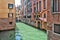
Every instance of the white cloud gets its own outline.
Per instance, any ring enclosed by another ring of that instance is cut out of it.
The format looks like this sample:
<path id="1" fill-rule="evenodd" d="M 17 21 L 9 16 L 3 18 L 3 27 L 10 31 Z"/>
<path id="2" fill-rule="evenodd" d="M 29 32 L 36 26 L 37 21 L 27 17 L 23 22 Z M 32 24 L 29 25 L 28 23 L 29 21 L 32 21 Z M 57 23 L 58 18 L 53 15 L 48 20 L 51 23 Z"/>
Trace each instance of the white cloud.
<path id="1" fill-rule="evenodd" d="M 21 1 L 20 3 L 21 0 L 15 0 L 15 4 L 16 6 L 21 4 Z"/>

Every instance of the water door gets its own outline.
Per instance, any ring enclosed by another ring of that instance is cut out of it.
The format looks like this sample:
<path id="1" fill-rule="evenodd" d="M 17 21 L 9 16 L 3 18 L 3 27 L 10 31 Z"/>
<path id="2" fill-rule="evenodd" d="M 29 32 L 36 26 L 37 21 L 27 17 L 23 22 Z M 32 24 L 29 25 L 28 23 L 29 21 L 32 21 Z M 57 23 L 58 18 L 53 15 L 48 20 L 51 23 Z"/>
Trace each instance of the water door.
<path id="1" fill-rule="evenodd" d="M 41 27 L 41 23 L 39 21 L 38 23 L 38 28 L 40 28 Z"/>

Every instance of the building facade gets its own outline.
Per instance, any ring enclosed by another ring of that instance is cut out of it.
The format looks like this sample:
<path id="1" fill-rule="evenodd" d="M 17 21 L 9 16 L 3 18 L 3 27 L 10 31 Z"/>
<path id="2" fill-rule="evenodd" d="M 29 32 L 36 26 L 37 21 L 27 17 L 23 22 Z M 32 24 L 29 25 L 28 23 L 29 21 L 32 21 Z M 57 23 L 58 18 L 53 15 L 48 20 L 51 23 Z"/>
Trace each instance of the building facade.
<path id="1" fill-rule="evenodd" d="M 22 15 L 24 16 L 22 18 L 23 18 L 23 20 L 26 23 L 30 24 L 29 24 L 34 26 L 38 28 L 47 30 L 47 34 L 48 34 L 48 40 L 60 40 L 60 31 L 59 30 L 60 30 L 60 0 L 29 0 L 27 1 L 27 0 L 24 0 L 22 4 L 22 10 L 23 10 Z M 30 20 L 28 21 L 28 20 Z M 25 3 L 26 2 L 26 3 Z M 29 22 L 29 23 L 28 22 Z"/>
<path id="2" fill-rule="evenodd" d="M 47 0 L 34 0 L 33 6 L 34 10 L 34 14 L 33 12 L 34 16 L 33 17 L 36 23 L 35 22 L 36 27 L 40 28 L 41 29 L 45 29 L 46 30 L 47 25 L 46 27 L 47 23 L 47 10 L 48 12 L 47 8 L 48 10 L 47 5 Z"/>
<path id="3" fill-rule="evenodd" d="M 15 37 L 15 29 L 14 31 L 15 27 L 15 0 L 0 0 L 0 40 L 16 40 L 14 39 Z"/>
<path id="4" fill-rule="evenodd" d="M 6 0 L 8 1 L 4 0 L 0 0 L 0 6 L 1 4 L 0 9 L 0 30 L 5 30 L 14 29 L 15 27 L 15 4 L 14 6 L 15 2 L 14 0 Z"/>
<path id="5" fill-rule="evenodd" d="M 49 0 L 48 4 L 49 3 L 48 5 L 50 5 L 51 11 L 50 9 L 51 13 L 47 15 L 48 17 L 48 28 L 49 28 L 51 29 L 47 30 L 48 36 L 48 40 L 60 40 L 60 0 Z"/>
<path id="6" fill-rule="evenodd" d="M 16 22 L 19 22 L 21 20 L 21 16 L 22 16 L 20 13 L 21 8 L 20 10 L 21 6 L 20 5 L 16 7 Z"/>
<path id="7" fill-rule="evenodd" d="M 21 3 L 22 5 L 22 9 L 23 13 L 22 11 L 23 16 L 23 20 L 24 22 L 34 26 L 41 29 L 45 29 L 46 31 L 47 27 L 46 24 L 47 26 L 47 15 L 48 7 L 47 9 L 48 4 L 47 6 L 47 0 L 23 0 L 25 1 L 21 0 L 23 3 Z"/>

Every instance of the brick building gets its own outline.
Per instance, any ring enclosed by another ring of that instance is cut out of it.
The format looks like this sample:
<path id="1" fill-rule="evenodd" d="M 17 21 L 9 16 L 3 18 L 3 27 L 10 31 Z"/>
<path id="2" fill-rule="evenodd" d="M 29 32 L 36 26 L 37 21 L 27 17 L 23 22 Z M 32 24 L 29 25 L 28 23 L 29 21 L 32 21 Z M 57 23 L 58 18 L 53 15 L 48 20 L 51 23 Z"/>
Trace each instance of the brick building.
<path id="1" fill-rule="evenodd" d="M 47 32 L 48 33 L 48 40 L 60 40 L 60 0 L 49 0 L 48 4 L 49 8 L 51 8 L 51 10 L 48 13 L 50 13 L 50 14 L 47 15 L 48 19 L 47 20 L 48 20 L 48 28 L 51 28 Z M 50 12 L 51 12 L 51 13 Z"/>
<path id="2" fill-rule="evenodd" d="M 22 8 L 23 6 L 22 10 L 23 10 L 22 14 L 24 14 L 23 17 L 23 21 L 25 22 L 29 22 L 29 24 L 33 25 L 41 29 L 43 29 L 47 30 L 48 36 L 48 40 L 60 40 L 60 30 L 59 32 L 60 28 L 60 0 L 27 0 L 29 1 L 25 0 L 22 2 L 23 4 Z M 26 5 L 24 5 L 25 3 L 26 1 Z M 25 12 L 24 13 L 24 11 L 25 11 Z M 31 21 L 28 21 L 29 20 Z"/>
<path id="3" fill-rule="evenodd" d="M 24 0 L 21 0 L 21 8 L 20 12 L 21 10 L 20 14 L 22 15 L 21 18 L 22 18 L 21 21 L 23 21 L 23 15 L 24 11 L 23 13 L 24 9 Z"/>
<path id="4" fill-rule="evenodd" d="M 20 13 L 21 8 L 20 10 L 21 6 L 20 5 L 16 7 L 16 22 L 19 22 L 21 20 L 21 16 L 22 16 Z"/>
<path id="5" fill-rule="evenodd" d="M 10 0 L 4 1 L 6 0 L 0 0 L 0 6 L 1 4 L 0 9 L 0 30 L 4 30 L 13 29 L 15 28 L 15 6 L 14 8 L 15 1 L 14 0 Z"/>
<path id="6" fill-rule="evenodd" d="M 34 16 L 33 17 L 36 23 L 35 22 L 36 27 L 40 28 L 41 29 L 45 29 L 46 30 L 47 25 L 46 27 L 47 23 L 47 10 L 48 12 L 47 8 L 48 10 L 47 5 L 47 0 L 36 0 L 32 1 L 35 3 L 33 3 L 34 13 L 33 11 Z"/>
<path id="7" fill-rule="evenodd" d="M 23 15 L 23 20 L 21 21 L 25 21 L 24 22 L 34 26 L 38 28 L 45 29 L 46 31 L 47 25 L 46 27 L 47 23 L 47 10 L 48 12 L 47 3 L 46 4 L 47 0 L 20 0 L 23 2 L 21 3 L 23 12 L 21 11 Z"/>
<path id="8" fill-rule="evenodd" d="M 15 33 L 14 35 L 15 31 L 14 28 L 15 30 L 15 0 L 0 0 L 0 40 L 16 40 L 14 39 Z"/>

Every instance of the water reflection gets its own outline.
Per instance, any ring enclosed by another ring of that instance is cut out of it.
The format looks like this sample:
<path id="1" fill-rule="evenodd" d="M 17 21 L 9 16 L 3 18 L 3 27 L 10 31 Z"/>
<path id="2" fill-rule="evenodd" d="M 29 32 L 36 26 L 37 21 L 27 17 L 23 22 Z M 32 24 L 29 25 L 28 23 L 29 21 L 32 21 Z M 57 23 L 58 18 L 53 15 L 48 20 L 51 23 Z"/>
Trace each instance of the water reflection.
<path id="1" fill-rule="evenodd" d="M 15 34 L 15 40 L 22 40 L 22 39 L 21 35 L 19 31 L 16 31 Z"/>

